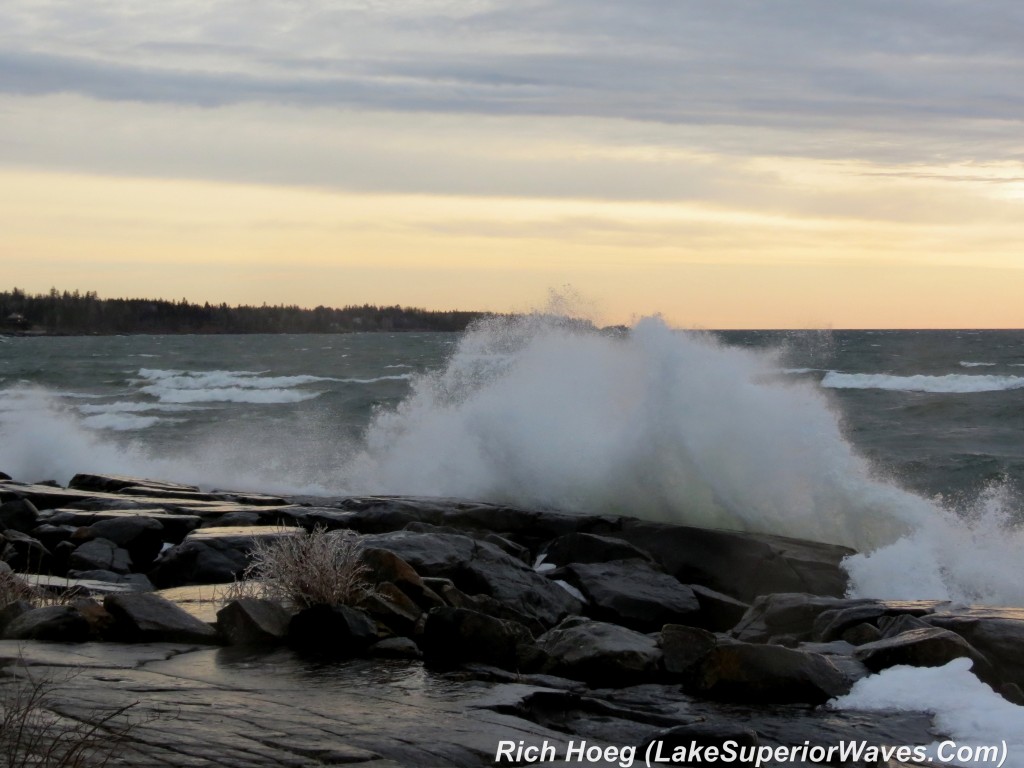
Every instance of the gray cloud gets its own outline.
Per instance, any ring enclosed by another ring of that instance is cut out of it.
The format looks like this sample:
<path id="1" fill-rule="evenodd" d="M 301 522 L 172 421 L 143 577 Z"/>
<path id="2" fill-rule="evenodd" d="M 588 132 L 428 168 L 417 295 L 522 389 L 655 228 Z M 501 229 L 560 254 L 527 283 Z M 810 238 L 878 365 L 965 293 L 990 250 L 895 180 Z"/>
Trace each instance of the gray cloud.
<path id="1" fill-rule="evenodd" d="M 1024 6 L 1014 0 L 986 1 L 983 13 L 974 0 L 778 0 L 770 3 L 752 0 L 545 0 L 497 2 L 399 1 L 384 3 L 316 1 L 299 6 L 279 0 L 193 2 L 181 0 L 140 11 L 122 1 L 97 6 L 10 0 L 0 17 L 0 92 L 24 95 L 71 93 L 107 101 L 132 101 L 216 107 L 252 102 L 288 105 L 457 114 L 595 117 L 688 126 L 732 126 L 779 131 L 772 153 L 881 158 L 903 153 L 912 159 L 1022 157 L 1017 138 L 1024 116 L 1024 50 L 1018 34 L 1024 26 Z M 852 133 L 871 138 L 851 148 L 842 144 Z"/>

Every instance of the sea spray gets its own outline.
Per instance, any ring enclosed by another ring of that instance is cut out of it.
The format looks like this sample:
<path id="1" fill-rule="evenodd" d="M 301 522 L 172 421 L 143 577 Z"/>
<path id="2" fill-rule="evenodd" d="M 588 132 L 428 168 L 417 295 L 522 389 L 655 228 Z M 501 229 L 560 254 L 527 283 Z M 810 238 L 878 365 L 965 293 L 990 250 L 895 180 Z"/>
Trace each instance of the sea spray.
<path id="1" fill-rule="evenodd" d="M 608 335 L 535 316 L 517 319 L 493 319 L 468 333 L 444 369 L 416 380 L 411 395 L 395 410 L 379 413 L 367 431 L 364 452 L 346 468 L 352 486 L 377 492 L 464 496 L 590 512 L 628 514 L 676 522 L 784 534 L 871 548 L 907 531 L 928 511 L 926 501 L 871 477 L 871 469 L 844 438 L 827 398 L 812 383 L 781 378 L 776 354 L 723 346 L 704 334 L 674 332 L 656 317 L 640 322 L 626 336 Z"/>
<path id="2" fill-rule="evenodd" d="M 379 413 L 366 432 L 364 448 L 345 470 L 349 485 L 364 492 L 459 496 L 585 512 L 624 514 L 679 523 L 772 533 L 847 544 L 865 553 L 849 559 L 853 595 L 1024 604 L 1024 587 L 1018 553 L 1024 550 L 1024 535 L 1009 519 L 1004 498 L 979 499 L 973 514 L 963 517 L 875 475 L 867 461 L 851 447 L 826 394 L 809 382 L 780 377 L 778 353 L 725 347 L 706 334 L 675 332 L 655 317 L 640 322 L 624 336 L 604 334 L 541 316 L 491 320 L 467 332 L 445 368 L 415 380 L 411 395 L 396 409 Z"/>

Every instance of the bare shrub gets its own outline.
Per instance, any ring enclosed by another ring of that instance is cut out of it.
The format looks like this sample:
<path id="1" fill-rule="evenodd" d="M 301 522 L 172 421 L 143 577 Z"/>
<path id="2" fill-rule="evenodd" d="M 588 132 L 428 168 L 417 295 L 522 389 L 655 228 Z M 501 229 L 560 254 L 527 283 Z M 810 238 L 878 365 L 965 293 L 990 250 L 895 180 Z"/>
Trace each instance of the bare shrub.
<path id="1" fill-rule="evenodd" d="M 3 674 L 15 678 L 0 689 L 0 766 L 12 768 L 105 768 L 122 749 L 129 733 L 142 722 L 128 719 L 127 714 L 138 702 L 106 711 L 98 710 L 81 720 L 59 714 L 54 707 L 61 701 L 60 689 L 78 673 L 73 670 L 62 675 L 52 673 L 34 674 L 23 663 Z"/>
<path id="2" fill-rule="evenodd" d="M 355 535 L 347 531 L 329 532 L 321 526 L 309 533 L 295 533 L 271 539 L 257 539 L 250 553 L 250 562 L 243 574 L 244 582 L 238 583 L 237 590 L 249 590 L 255 582 L 263 596 L 303 608 L 318 604 L 339 605 L 357 605 L 373 592 L 368 569 L 360 558 L 358 540 Z"/>

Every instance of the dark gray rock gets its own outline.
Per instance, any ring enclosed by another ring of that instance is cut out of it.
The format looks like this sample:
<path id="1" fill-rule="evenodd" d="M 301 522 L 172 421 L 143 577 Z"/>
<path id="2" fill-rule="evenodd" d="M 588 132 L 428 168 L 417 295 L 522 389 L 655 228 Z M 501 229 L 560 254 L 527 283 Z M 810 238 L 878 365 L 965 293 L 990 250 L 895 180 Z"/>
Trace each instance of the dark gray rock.
<path id="1" fill-rule="evenodd" d="M 377 642 L 368 649 L 371 656 L 382 658 L 405 659 L 417 659 L 422 658 L 422 652 L 414 641 L 406 637 L 391 637 Z"/>
<path id="2" fill-rule="evenodd" d="M 282 643 L 287 635 L 291 614 L 277 602 L 254 598 L 244 598 L 237 600 L 233 600 L 217 612 L 217 628 L 230 645 L 273 645 Z"/>
<path id="3" fill-rule="evenodd" d="M 72 509 L 60 509 L 47 512 L 42 519 L 54 526 L 90 527 L 99 522 L 118 520 L 146 519 L 156 521 L 163 527 L 163 540 L 173 544 L 180 543 L 193 530 L 199 528 L 203 519 L 196 515 L 171 513 L 160 509 L 138 508 L 129 510 L 108 510 L 92 511 Z"/>
<path id="4" fill-rule="evenodd" d="M 525 648 L 533 645 L 533 639 L 527 627 L 515 622 L 501 620 L 476 611 L 460 608 L 440 607 L 433 609 L 428 613 L 419 644 L 428 663 L 446 666 L 463 664 L 469 662 L 480 662 L 508 669 L 518 669 L 521 665 Z"/>
<path id="5" fill-rule="evenodd" d="M 0 504 L 0 531 L 11 529 L 25 533 L 29 532 L 38 525 L 39 511 L 33 503 L 27 499 L 17 499 Z"/>
<path id="6" fill-rule="evenodd" d="M 97 538 L 80 545 L 71 554 L 68 562 L 69 568 L 78 571 L 101 570 L 124 574 L 130 572 L 133 566 L 131 558 L 127 550 L 119 547 L 112 541 L 105 539 Z"/>
<path id="7" fill-rule="evenodd" d="M 337 658 L 343 658 L 361 654 L 380 639 L 374 622 L 362 611 L 343 605 L 316 605 L 302 610 L 291 618 L 288 629 L 288 641 L 291 646 L 302 651 Z"/>
<path id="8" fill-rule="evenodd" d="M 878 639 L 893 637 L 907 631 L 915 629 L 925 629 L 929 628 L 933 625 L 918 617 L 906 614 L 884 616 L 878 619 L 877 626 L 880 631 L 880 636 Z"/>
<path id="9" fill-rule="evenodd" d="M 119 574 L 111 571 L 101 570 L 92 570 L 90 571 L 68 571 L 68 578 L 78 580 L 107 582 L 128 587 L 130 591 L 145 592 L 154 592 L 154 586 L 144 574 L 138 573 Z"/>
<path id="10" fill-rule="evenodd" d="M 359 551 L 360 560 L 369 570 L 369 576 L 372 583 L 391 583 L 416 603 L 423 610 L 443 604 L 441 597 L 428 586 L 412 566 L 393 552 L 386 549 L 363 546 Z"/>
<path id="11" fill-rule="evenodd" d="M 301 533 L 302 529 L 287 529 L 267 527 L 212 527 L 199 529 L 190 533 L 182 543 L 164 552 L 148 574 L 152 582 L 160 588 L 202 584 L 229 583 L 241 577 L 246 566 L 256 537 L 271 539 Z"/>
<path id="12" fill-rule="evenodd" d="M 3 561 L 16 571 L 44 573 L 53 569 L 53 557 L 51 553 L 42 543 L 31 536 L 14 529 L 9 529 L 0 534 L 0 545 Z"/>
<path id="13" fill-rule="evenodd" d="M 598 620 L 611 622 L 642 631 L 657 631 L 667 623 L 686 624 L 700 612 L 700 604 L 692 591 L 671 576 L 657 570 L 644 560 L 629 560 L 601 563 L 573 563 L 558 571 L 558 576 L 580 590 L 588 602 L 586 613 Z"/>
<path id="14" fill-rule="evenodd" d="M 816 618 L 826 611 L 846 609 L 853 606 L 874 605 L 876 601 L 866 600 L 849 600 L 841 598 L 820 596 L 803 593 L 782 593 L 761 596 L 755 599 L 749 610 L 730 633 L 739 640 L 747 642 L 780 643 L 792 644 L 813 638 Z"/>
<path id="15" fill-rule="evenodd" d="M 31 640 L 79 643 L 90 639 L 91 628 L 89 623 L 75 607 L 60 605 L 32 609 L 22 613 L 8 623 L 4 632 L 4 639 L 21 640 Z"/>
<path id="16" fill-rule="evenodd" d="M 73 476 L 68 485 L 69 489 L 115 493 L 131 487 L 144 487 L 149 490 L 156 490 L 190 492 L 198 492 L 199 488 L 195 486 L 109 474 L 100 474 L 80 473 Z"/>
<path id="17" fill-rule="evenodd" d="M 700 585 L 687 585 L 692 591 L 697 599 L 700 606 L 700 613 L 696 620 L 697 625 L 712 632 L 724 632 L 733 629 L 743 618 L 750 607 L 749 603 L 742 602 L 724 594 Z"/>
<path id="18" fill-rule="evenodd" d="M 404 531 L 397 531 L 392 533 L 363 536 L 364 545 L 392 551 L 407 562 L 422 576 L 450 578 L 459 589 L 469 594 L 483 593 L 507 604 L 516 611 L 543 626 L 551 626 L 564 616 L 580 612 L 580 603 L 562 589 L 494 545 L 465 536 Z"/>
<path id="19" fill-rule="evenodd" d="M 360 601 L 360 608 L 378 623 L 382 624 L 397 635 L 410 636 L 416 631 L 423 612 L 408 596 L 392 584 L 385 582 L 375 588 L 374 592 Z"/>
<path id="20" fill-rule="evenodd" d="M 973 608 L 968 610 L 942 613 L 927 617 L 928 623 L 954 632 L 962 637 L 992 664 L 994 677 L 999 684 L 1009 682 L 1024 687 L 1024 655 L 1021 651 L 1024 646 L 1024 608 Z"/>
<path id="21" fill-rule="evenodd" d="M 862 645 L 856 651 L 853 657 L 875 672 L 897 665 L 927 667 L 942 666 L 956 658 L 966 657 L 974 660 L 974 670 L 980 677 L 991 678 L 991 667 L 987 658 L 956 633 L 936 627 L 924 629 L 913 629 L 895 636 Z"/>
<path id="22" fill-rule="evenodd" d="M 618 625 L 576 618 L 570 618 L 537 639 L 537 645 L 548 658 L 543 665 L 544 672 L 587 682 L 597 686 L 618 686 L 650 681 L 656 674 L 663 654 L 654 638 Z"/>
<path id="23" fill-rule="evenodd" d="M 652 561 L 651 555 L 626 541 L 615 537 L 587 533 L 573 532 L 559 537 L 550 542 L 544 550 L 545 562 L 561 565 L 572 563 L 599 563 L 618 560 L 638 559 Z"/>
<path id="24" fill-rule="evenodd" d="M 795 703 L 822 704 L 832 698 L 848 693 L 853 681 L 846 675 L 826 656 L 776 645 L 764 645 L 730 641 L 721 643 L 703 659 L 698 676 L 693 679 L 693 689 L 709 697 L 735 702 L 773 704 Z"/>
<path id="25" fill-rule="evenodd" d="M 153 642 L 220 643 L 220 636 L 210 625 L 197 619 L 173 603 L 155 594 L 149 593 L 108 594 L 104 599 L 103 605 L 113 618 L 112 636 L 124 642 Z"/>
<path id="26" fill-rule="evenodd" d="M 23 599 L 17 599 L 0 608 L 0 636 L 3 636 L 7 626 L 15 619 L 34 608 L 33 604 L 27 600 Z"/>
<path id="27" fill-rule="evenodd" d="M 851 627 L 842 632 L 840 639 L 856 646 L 862 645 L 880 640 L 882 636 L 878 627 L 873 624 L 865 622 Z"/>
<path id="28" fill-rule="evenodd" d="M 790 592 L 798 592 L 837 597 L 845 595 L 848 585 L 847 576 L 841 565 L 843 559 L 855 552 L 845 547 L 765 534 L 702 529 L 686 526 L 676 526 L 623 518 L 620 529 L 614 535 L 632 543 L 652 555 L 657 562 L 682 583 L 702 585 L 747 602 L 761 595 Z"/>
<path id="29" fill-rule="evenodd" d="M 151 517 L 136 516 L 116 518 L 97 521 L 88 528 L 95 538 L 110 540 L 128 552 L 135 567 L 141 570 L 146 570 L 160 552 L 164 542 L 164 526 L 160 521 Z"/>
<path id="30" fill-rule="evenodd" d="M 663 656 L 663 665 L 666 672 L 676 677 L 687 677 L 700 667 L 706 656 L 716 648 L 718 643 L 717 638 L 710 632 L 694 627 L 672 624 L 666 624 L 662 629 L 660 635 L 660 645 Z"/>

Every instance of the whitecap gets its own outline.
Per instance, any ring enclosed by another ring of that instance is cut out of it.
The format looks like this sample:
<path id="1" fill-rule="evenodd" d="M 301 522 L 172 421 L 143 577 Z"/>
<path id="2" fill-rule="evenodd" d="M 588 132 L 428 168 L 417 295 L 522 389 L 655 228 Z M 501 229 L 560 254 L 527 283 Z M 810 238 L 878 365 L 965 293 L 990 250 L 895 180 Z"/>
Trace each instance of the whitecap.
<path id="1" fill-rule="evenodd" d="M 163 403 L 174 403 L 178 404 L 224 402 L 260 404 L 272 404 L 295 403 L 313 399 L 319 396 L 320 392 L 309 392 L 284 389 L 252 389 L 237 387 L 222 387 L 199 389 L 178 389 L 155 385 L 140 388 L 142 392 L 155 396 Z"/>
<path id="2" fill-rule="evenodd" d="M 87 417 L 82 420 L 83 425 L 92 429 L 103 429 L 117 431 L 128 431 L 146 429 L 162 421 L 159 417 L 147 417 L 121 413 L 103 413 Z"/>
<path id="3" fill-rule="evenodd" d="M 1010 376 L 952 374 L 940 376 L 925 375 L 900 376 L 884 374 L 842 373 L 830 370 L 821 381 L 821 386 L 828 388 L 843 389 L 873 389 L 897 391 L 933 393 L 973 393 L 1003 391 L 1024 388 L 1024 377 Z"/>

